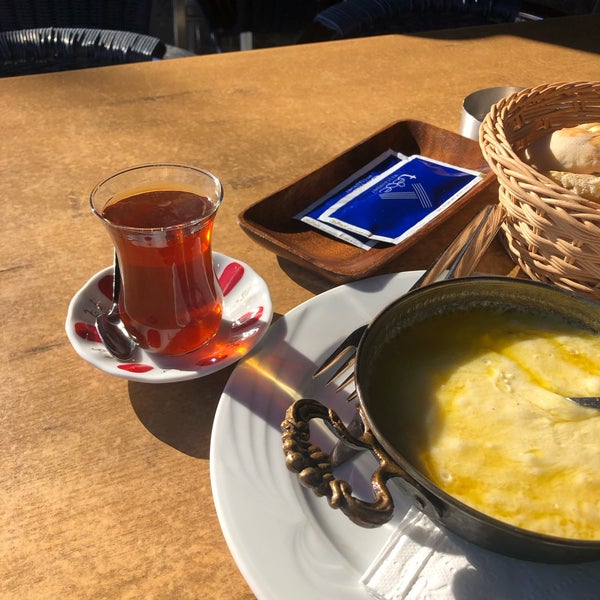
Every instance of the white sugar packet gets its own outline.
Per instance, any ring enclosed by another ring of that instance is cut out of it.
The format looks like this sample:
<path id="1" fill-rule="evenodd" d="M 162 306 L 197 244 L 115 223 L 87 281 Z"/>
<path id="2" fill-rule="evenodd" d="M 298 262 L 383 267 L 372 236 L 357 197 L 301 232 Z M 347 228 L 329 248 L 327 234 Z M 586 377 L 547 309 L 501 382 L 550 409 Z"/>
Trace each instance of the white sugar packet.
<path id="1" fill-rule="evenodd" d="M 600 596 L 600 562 L 569 565 L 536 563 L 511 558 L 483 549 L 441 529 L 416 508 L 411 507 L 385 545 L 362 576 L 361 581 L 368 593 L 378 600 L 477 600 L 481 599 L 510 600 L 595 600 Z"/>

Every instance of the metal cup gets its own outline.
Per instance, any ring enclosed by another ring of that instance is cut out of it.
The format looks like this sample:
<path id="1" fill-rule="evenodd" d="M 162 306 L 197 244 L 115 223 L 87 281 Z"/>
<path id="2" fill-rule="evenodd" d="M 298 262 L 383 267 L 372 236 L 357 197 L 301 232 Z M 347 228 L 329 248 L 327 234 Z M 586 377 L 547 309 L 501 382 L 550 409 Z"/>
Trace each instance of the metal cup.
<path id="1" fill-rule="evenodd" d="M 464 100 L 462 109 L 459 133 L 465 137 L 475 140 L 479 140 L 479 129 L 483 120 L 491 108 L 491 106 L 500 100 L 513 94 L 523 89 L 522 87 L 508 86 L 501 86 L 477 90 L 468 95 Z"/>

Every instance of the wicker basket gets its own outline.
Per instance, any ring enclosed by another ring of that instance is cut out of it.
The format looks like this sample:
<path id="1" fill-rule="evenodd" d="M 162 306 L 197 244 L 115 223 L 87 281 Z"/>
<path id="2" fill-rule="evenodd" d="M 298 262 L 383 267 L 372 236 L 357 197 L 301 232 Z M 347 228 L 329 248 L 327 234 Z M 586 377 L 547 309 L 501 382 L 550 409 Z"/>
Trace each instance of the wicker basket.
<path id="1" fill-rule="evenodd" d="M 600 204 L 580 197 L 556 184 L 521 160 L 520 155 L 531 142 L 554 130 L 587 122 L 600 122 L 600 82 L 570 82 L 544 85 L 520 91 L 494 105 L 480 128 L 480 143 L 483 154 L 498 178 L 500 188 L 499 199 L 505 210 L 506 216 L 502 229 L 508 251 L 517 264 L 532 278 L 600 298 Z"/>

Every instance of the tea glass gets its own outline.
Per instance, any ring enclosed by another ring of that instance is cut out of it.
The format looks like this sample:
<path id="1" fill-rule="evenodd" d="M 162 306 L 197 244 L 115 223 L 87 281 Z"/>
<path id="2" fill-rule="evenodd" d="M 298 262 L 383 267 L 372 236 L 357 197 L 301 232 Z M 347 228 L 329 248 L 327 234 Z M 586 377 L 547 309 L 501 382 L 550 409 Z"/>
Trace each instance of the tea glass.
<path id="1" fill-rule="evenodd" d="M 113 242 L 121 272 L 121 292 L 119 298 L 119 310 L 126 329 L 139 346 L 149 352 L 167 356 L 182 355 L 198 349 L 216 335 L 222 319 L 223 297 L 213 266 L 211 245 L 214 220 L 223 196 L 222 186 L 217 177 L 206 171 L 186 165 L 164 163 L 135 166 L 116 173 L 99 183 L 91 192 L 90 201 L 93 212 L 103 221 Z"/>

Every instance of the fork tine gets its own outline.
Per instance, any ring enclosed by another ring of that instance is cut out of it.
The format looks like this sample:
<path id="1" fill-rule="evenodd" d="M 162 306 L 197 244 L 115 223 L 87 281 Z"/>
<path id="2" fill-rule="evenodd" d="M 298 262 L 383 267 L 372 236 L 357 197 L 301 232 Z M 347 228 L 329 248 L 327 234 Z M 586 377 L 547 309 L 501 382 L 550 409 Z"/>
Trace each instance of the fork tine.
<path id="1" fill-rule="evenodd" d="M 331 383 L 344 373 L 350 368 L 353 367 L 356 361 L 356 348 L 356 346 L 349 347 L 350 352 L 343 352 L 342 357 L 348 355 L 342 364 L 336 363 L 336 369 L 334 373 L 327 379 L 326 385 Z"/>
<path id="2" fill-rule="evenodd" d="M 338 392 L 342 390 L 346 387 L 352 382 L 354 381 L 354 370 L 352 370 L 348 376 L 337 386 L 336 391 L 337 392 Z M 356 361 L 356 357 L 352 357 L 354 358 L 347 364 L 347 367 L 353 366 Z"/>
<path id="3" fill-rule="evenodd" d="M 367 325 L 363 325 L 363 326 L 355 330 L 344 339 L 338 346 L 325 360 L 321 367 L 313 373 L 313 378 L 316 378 L 331 368 L 339 363 L 342 358 L 345 358 L 348 353 L 347 351 L 351 349 L 353 355 L 356 352 L 356 348 L 363 334 L 367 327 Z M 334 378 L 347 368 L 344 366 L 337 369 L 336 374 L 330 380 Z"/>
<path id="4" fill-rule="evenodd" d="M 325 372 L 334 368 L 335 369 L 328 379 L 328 383 L 334 380 L 346 370 L 349 362 L 353 357 L 356 351 L 356 347 L 353 345 L 348 345 L 344 347 L 340 347 L 337 353 L 334 352 L 328 360 L 323 364 L 321 368 L 314 373 L 313 377 L 316 378 Z"/>
<path id="5" fill-rule="evenodd" d="M 356 389 L 354 389 L 348 396 L 346 399 L 347 402 L 351 402 L 356 399 L 358 398 L 358 393 Z"/>

